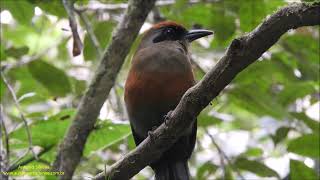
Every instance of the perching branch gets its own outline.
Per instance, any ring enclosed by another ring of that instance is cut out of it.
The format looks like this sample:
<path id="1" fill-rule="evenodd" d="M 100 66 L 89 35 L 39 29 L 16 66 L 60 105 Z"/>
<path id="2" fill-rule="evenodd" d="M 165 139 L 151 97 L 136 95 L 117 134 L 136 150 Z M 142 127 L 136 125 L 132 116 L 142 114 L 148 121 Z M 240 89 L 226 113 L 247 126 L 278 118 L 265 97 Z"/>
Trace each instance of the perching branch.
<path id="1" fill-rule="evenodd" d="M 20 115 L 21 119 L 23 122 L 27 133 L 27 137 L 29 145 L 28 149 L 25 153 L 25 155 L 29 153 L 31 151 L 35 159 L 38 159 L 38 157 L 36 153 L 34 152 L 33 147 L 31 132 L 29 128 L 28 123 L 26 119 L 20 106 L 19 102 L 13 89 L 5 77 L 5 76 L 2 71 L 0 71 L 1 77 L 6 86 L 10 93 L 13 99 L 15 105 Z M 23 156 L 19 158 L 14 162 L 21 160 L 19 159 L 25 157 Z"/>
<path id="2" fill-rule="evenodd" d="M 304 26 L 320 25 L 320 3 L 313 3 L 311 4 L 301 3 L 291 5 L 283 8 L 264 20 L 264 22 L 251 32 L 239 38 L 234 39 L 224 55 L 212 70 L 208 72 L 200 82 L 186 92 L 177 106 L 170 114 L 166 123 L 157 128 L 152 134 L 152 138 L 148 137 L 135 149 L 130 152 L 117 162 L 108 168 L 106 172 L 99 173 L 94 179 L 110 179 L 114 180 L 129 179 L 153 161 L 159 158 L 163 152 L 169 148 L 183 133 L 189 127 L 193 121 L 199 114 L 235 77 L 240 72 L 254 62 L 266 51 L 277 42 L 280 37 L 289 30 Z"/>
<path id="3" fill-rule="evenodd" d="M 69 24 L 72 32 L 73 40 L 73 56 L 77 56 L 82 53 L 81 52 L 83 45 L 81 41 L 80 37 L 78 33 L 76 19 L 74 15 L 74 9 L 73 2 L 70 1 L 72 0 L 62 0 L 64 7 L 68 15 L 69 19 Z"/>
<path id="4" fill-rule="evenodd" d="M 149 12 L 154 7 L 155 0 L 130 0 L 128 7 L 121 21 L 113 34 L 111 42 L 104 52 L 100 64 L 90 85 L 79 105 L 77 113 L 73 122 L 69 128 L 67 133 L 63 141 L 60 145 L 53 168 L 59 171 L 63 171 L 64 175 L 59 178 L 61 179 L 71 179 L 74 171 L 81 158 L 86 141 L 96 122 L 100 110 L 109 93 L 115 82 L 116 77 L 128 53 L 133 42 L 138 34 L 140 28 L 144 22 Z"/>

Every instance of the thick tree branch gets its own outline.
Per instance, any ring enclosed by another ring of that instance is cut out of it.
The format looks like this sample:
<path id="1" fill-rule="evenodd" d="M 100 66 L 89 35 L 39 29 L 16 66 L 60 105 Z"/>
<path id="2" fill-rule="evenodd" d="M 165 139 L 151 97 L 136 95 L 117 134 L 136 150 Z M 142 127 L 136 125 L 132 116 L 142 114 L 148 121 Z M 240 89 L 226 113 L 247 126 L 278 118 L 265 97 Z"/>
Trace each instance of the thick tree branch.
<path id="1" fill-rule="evenodd" d="M 140 28 L 144 22 L 149 12 L 154 7 L 155 0 L 130 0 L 128 7 L 122 20 L 118 25 L 112 37 L 112 41 L 105 51 L 102 58 L 95 75 L 87 91 L 79 104 L 78 111 L 73 122 L 70 127 L 64 139 L 59 148 L 56 159 L 54 163 L 54 170 L 63 171 L 64 175 L 59 178 L 62 179 L 71 179 L 73 173 L 82 155 L 83 149 L 89 134 L 93 128 L 101 108 L 115 82 L 116 77 L 133 42 L 138 34 Z"/>
<path id="2" fill-rule="evenodd" d="M 151 162 L 160 157 L 162 153 L 172 145 L 190 125 L 195 118 L 235 77 L 239 73 L 245 68 L 256 60 L 275 43 L 277 42 L 280 37 L 290 29 L 294 29 L 298 27 L 305 26 L 320 25 L 320 3 L 307 4 L 294 4 L 287 7 L 283 8 L 269 17 L 253 31 L 246 35 L 237 39 L 234 39 L 225 54 L 213 69 L 209 71 L 201 81 L 187 91 L 175 109 L 170 115 L 166 124 L 163 124 L 152 133 L 152 138 L 148 137 L 135 149 L 127 154 L 120 160 L 108 168 L 106 172 L 99 173 L 94 179 L 128 179 L 132 177 Z"/>

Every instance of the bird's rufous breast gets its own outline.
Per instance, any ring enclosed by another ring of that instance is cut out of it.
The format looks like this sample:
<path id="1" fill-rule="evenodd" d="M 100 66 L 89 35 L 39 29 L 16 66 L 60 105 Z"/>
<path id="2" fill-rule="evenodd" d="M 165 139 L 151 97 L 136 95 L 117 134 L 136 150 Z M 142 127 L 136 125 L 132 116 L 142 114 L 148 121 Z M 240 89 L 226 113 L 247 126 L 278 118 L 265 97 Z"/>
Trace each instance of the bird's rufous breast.
<path id="1" fill-rule="evenodd" d="M 165 72 L 138 72 L 133 68 L 130 72 L 127 80 L 125 89 L 126 89 L 125 95 L 125 99 L 129 106 L 137 106 L 141 104 L 158 103 L 163 103 L 170 102 L 177 103 L 188 88 L 189 89 L 194 84 L 194 80 L 193 76 L 192 71 L 188 72 L 175 72 L 171 73 Z"/>

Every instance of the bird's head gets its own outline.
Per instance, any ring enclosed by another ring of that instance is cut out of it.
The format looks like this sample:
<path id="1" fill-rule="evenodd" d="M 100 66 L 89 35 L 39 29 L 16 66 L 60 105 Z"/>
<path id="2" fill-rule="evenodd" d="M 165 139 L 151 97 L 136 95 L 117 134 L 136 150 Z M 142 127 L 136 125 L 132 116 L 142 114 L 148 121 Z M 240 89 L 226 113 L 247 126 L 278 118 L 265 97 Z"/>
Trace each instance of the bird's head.
<path id="1" fill-rule="evenodd" d="M 190 30 L 189 31 L 181 25 L 177 23 L 170 21 L 165 21 L 154 25 L 148 31 L 144 33 L 142 40 L 140 44 L 139 49 L 149 46 L 153 44 L 165 41 L 179 41 L 185 44 L 187 44 L 193 41 L 202 37 L 210 35 L 213 33 L 212 31 L 200 29 Z"/>

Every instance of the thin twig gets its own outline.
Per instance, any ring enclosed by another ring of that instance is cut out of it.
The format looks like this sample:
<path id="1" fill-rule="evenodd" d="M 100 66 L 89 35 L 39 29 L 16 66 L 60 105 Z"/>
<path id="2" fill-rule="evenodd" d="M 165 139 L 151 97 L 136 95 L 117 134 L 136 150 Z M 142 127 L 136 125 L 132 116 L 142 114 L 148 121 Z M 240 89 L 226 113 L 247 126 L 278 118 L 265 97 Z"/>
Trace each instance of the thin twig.
<path id="1" fill-rule="evenodd" d="M 220 159 L 220 163 L 223 173 L 222 172 L 223 176 L 223 179 L 225 179 L 226 169 L 225 171 L 224 157 L 223 153 L 224 155 L 224 153 L 218 145 L 214 140 L 213 138 L 207 129 L 208 128 L 204 128 L 204 129 L 206 133 L 210 138 L 212 142 L 218 151 Z"/>
<path id="2" fill-rule="evenodd" d="M 30 130 L 28 126 L 27 120 L 26 119 L 21 108 L 15 93 L 13 89 L 5 77 L 5 76 L 1 70 L 1 75 L 2 79 L 10 93 L 17 108 L 21 118 L 24 124 L 27 134 L 27 136 L 29 144 L 29 150 L 27 152 L 30 150 L 35 158 L 36 159 L 38 159 L 37 155 L 33 150 L 32 138 Z"/>
<path id="3" fill-rule="evenodd" d="M 241 179 L 245 179 L 237 168 L 234 166 L 233 165 L 230 159 L 226 154 L 220 147 L 216 142 L 214 138 L 209 132 L 206 128 L 204 129 L 206 133 L 209 137 L 214 145 L 217 149 L 220 156 L 220 158 L 222 158 L 221 162 L 222 160 L 223 162 L 223 158 L 226 159 L 226 160 L 228 164 L 237 174 Z"/>
<path id="4" fill-rule="evenodd" d="M 105 162 L 104 166 L 104 170 L 106 173 L 107 168 L 107 164 Z M 107 180 L 107 177 L 103 178 L 106 180 Z"/>
<path id="5" fill-rule="evenodd" d="M 102 55 L 102 49 L 100 43 L 95 35 L 93 30 L 92 27 L 92 26 L 87 16 L 84 12 L 75 10 L 76 14 L 77 13 L 84 24 L 87 32 L 87 34 L 92 43 L 96 50 L 98 55 L 98 59 L 100 59 Z"/>
<path id="6" fill-rule="evenodd" d="M 74 15 L 74 8 L 73 3 L 69 0 L 62 0 L 64 7 L 65 8 L 69 18 L 69 24 L 72 31 L 73 41 L 73 56 L 77 56 L 77 55 L 81 54 L 82 49 L 83 45 L 79 35 L 78 33 L 76 19 Z"/>
<path id="7" fill-rule="evenodd" d="M 15 167 L 15 163 L 16 164 L 20 161 L 30 152 L 30 148 L 28 148 L 23 154 L 14 160 L 11 164 L 13 164 L 9 167 L 9 171 L 14 165 Z"/>
<path id="8" fill-rule="evenodd" d="M 1 140 L 1 147 L 3 146 L 5 146 L 5 148 L 4 156 L 1 157 L 3 164 L 0 163 L 1 167 L 0 170 L 3 171 L 7 171 L 8 167 L 9 167 L 10 155 L 9 138 L 8 134 L 4 121 L 3 111 L 3 107 L 1 103 L 0 105 L 0 122 L 1 126 L 0 130 Z M 3 143 L 3 138 L 2 138 L 4 135 L 4 140 L 5 142 Z M 1 151 L 0 153 L 2 153 Z M 0 149 L 1 150 L 2 148 Z M 5 143 L 5 145 L 4 144 Z"/>
<path id="9" fill-rule="evenodd" d="M 226 171 L 225 170 L 224 157 L 224 153 L 218 145 L 214 140 L 213 138 L 206 128 L 205 129 L 206 134 L 210 137 L 210 138 L 212 142 L 218 151 L 220 159 L 220 165 L 222 166 L 223 174 L 223 179 L 225 179 L 225 175 Z"/>
<path id="10" fill-rule="evenodd" d="M 9 146 L 9 142 L 8 133 L 4 122 L 4 118 L 3 113 L 4 113 L 2 104 L 0 104 L 0 116 L 1 126 L 3 130 L 5 138 L 6 148 L 6 154 L 9 155 L 9 151 L 10 151 Z M 7 159 L 9 163 L 9 156 L 8 155 Z M 2 129 L 1 131 L 1 136 L 2 134 Z"/>
<path id="11" fill-rule="evenodd" d="M 10 172 L 16 170 L 19 166 L 23 166 L 35 160 L 38 162 L 51 166 L 49 162 L 40 158 L 42 155 L 50 151 L 54 146 L 55 145 L 51 145 L 47 147 L 46 147 L 39 152 L 38 157 L 39 155 L 38 159 L 35 159 L 35 157 L 30 157 L 26 159 L 18 164 L 17 163 L 18 162 L 29 152 L 25 152 L 25 155 L 20 157 L 19 159 L 15 161 L 15 163 L 11 163 L 13 164 L 9 167 L 8 171 Z"/>

